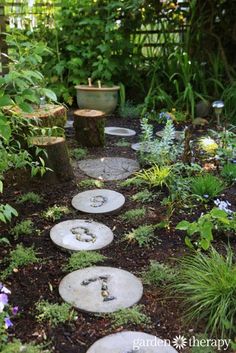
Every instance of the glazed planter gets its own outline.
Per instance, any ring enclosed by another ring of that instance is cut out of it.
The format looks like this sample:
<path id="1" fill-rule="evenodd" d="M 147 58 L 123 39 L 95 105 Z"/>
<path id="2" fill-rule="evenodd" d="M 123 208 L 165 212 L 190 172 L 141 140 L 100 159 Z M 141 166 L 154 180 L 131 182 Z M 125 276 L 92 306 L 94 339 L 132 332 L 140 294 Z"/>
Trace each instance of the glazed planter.
<path id="1" fill-rule="evenodd" d="M 118 101 L 118 92 L 120 88 L 119 86 L 106 87 L 106 86 L 101 87 L 97 87 L 92 85 L 77 85 L 75 87 L 77 91 L 77 103 L 80 109 L 85 109 L 98 110 L 103 112 L 107 114 L 111 114 L 115 109 L 117 105 Z"/>

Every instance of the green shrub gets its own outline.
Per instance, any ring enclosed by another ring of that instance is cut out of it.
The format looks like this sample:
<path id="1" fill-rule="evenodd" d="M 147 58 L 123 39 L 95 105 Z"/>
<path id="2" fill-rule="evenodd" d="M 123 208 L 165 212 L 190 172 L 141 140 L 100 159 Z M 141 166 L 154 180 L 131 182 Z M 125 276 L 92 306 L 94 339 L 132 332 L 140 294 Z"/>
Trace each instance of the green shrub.
<path id="1" fill-rule="evenodd" d="M 135 176 L 136 178 L 141 180 L 150 187 L 159 187 L 168 186 L 168 179 L 170 176 L 171 171 L 171 167 L 169 166 L 162 166 L 154 165 L 154 166 L 148 169 L 136 173 Z"/>
<path id="2" fill-rule="evenodd" d="M 87 188 L 93 187 L 94 188 L 100 188 L 104 187 L 104 182 L 100 180 L 92 179 L 84 179 L 86 180 L 82 180 L 79 184 L 80 187 Z"/>
<path id="3" fill-rule="evenodd" d="M 135 229 L 124 235 L 124 240 L 128 241 L 129 242 L 136 242 L 138 243 L 140 247 L 149 245 L 153 240 L 154 236 L 154 231 L 156 227 L 153 225 L 142 225 Z"/>
<path id="4" fill-rule="evenodd" d="M 17 239 L 19 236 L 24 235 L 32 235 L 32 234 L 34 230 L 34 226 L 32 221 L 30 220 L 25 220 L 18 223 L 10 230 L 10 234 L 15 235 L 13 236 Z"/>
<path id="5" fill-rule="evenodd" d="M 65 206 L 61 206 L 55 205 L 53 206 L 48 208 L 43 214 L 43 216 L 45 219 L 54 221 L 59 220 L 61 219 L 63 215 L 69 214 L 70 212 L 69 208 Z"/>
<path id="6" fill-rule="evenodd" d="M 107 258 L 106 257 L 95 251 L 91 252 L 92 251 L 79 251 L 81 252 L 76 252 L 71 255 L 68 261 L 68 263 L 62 268 L 66 271 L 72 271 L 88 267 L 103 261 Z"/>
<path id="7" fill-rule="evenodd" d="M 42 201 L 42 197 L 38 194 L 33 192 L 29 192 L 27 193 L 26 193 L 22 195 L 17 198 L 17 203 L 22 203 L 31 202 L 35 204 L 40 204 Z"/>
<path id="8" fill-rule="evenodd" d="M 172 269 L 168 266 L 164 264 L 160 263 L 156 261 L 151 261 L 148 269 L 142 273 L 143 282 L 146 284 L 157 286 L 161 284 L 166 282 L 170 282 L 173 278 L 175 274 L 174 273 Z"/>
<path id="9" fill-rule="evenodd" d="M 122 220 L 129 222 L 130 222 L 142 219 L 146 214 L 146 210 L 143 206 L 143 208 L 134 209 L 127 211 L 123 214 L 120 216 Z"/>
<path id="10" fill-rule="evenodd" d="M 120 117 L 125 118 L 137 118 L 139 117 L 141 113 L 141 109 L 140 106 L 135 105 L 131 102 L 130 101 L 126 101 L 124 105 L 120 106 L 119 109 L 118 114 L 119 112 Z"/>
<path id="11" fill-rule="evenodd" d="M 210 174 L 207 174 L 203 176 L 199 176 L 192 179 L 191 188 L 192 193 L 205 199 L 211 199 L 217 196 L 224 190 L 225 186 L 223 182 L 217 177 L 214 176 Z"/>
<path id="12" fill-rule="evenodd" d="M 137 325 L 146 325 L 150 324 L 151 320 L 150 319 L 147 315 L 142 312 L 145 306 L 141 305 L 136 305 L 131 308 L 127 308 L 121 309 L 109 315 L 112 320 L 112 327 L 115 328 L 126 325 L 130 324 Z"/>
<path id="13" fill-rule="evenodd" d="M 88 152 L 89 151 L 85 148 L 76 148 L 71 151 L 71 156 L 77 160 L 79 160 L 83 159 L 87 156 Z"/>
<path id="14" fill-rule="evenodd" d="M 37 312 L 36 318 L 38 322 L 43 322 L 48 321 L 50 326 L 54 327 L 62 323 L 63 324 L 67 322 L 68 321 L 73 321 L 77 319 L 77 318 L 76 314 L 74 310 L 70 305 L 66 303 L 58 304 L 57 303 L 53 304 L 45 300 L 40 300 L 36 305 L 36 309 L 38 313 Z"/>
<path id="15" fill-rule="evenodd" d="M 192 321 L 204 320 L 206 323 L 206 331 L 218 335 L 225 338 L 235 332 L 236 302 L 236 265 L 233 259 L 233 252 L 229 247 L 227 250 L 227 255 L 223 256 L 212 248 L 209 254 L 196 253 L 185 257 L 180 260 L 180 265 L 178 275 L 174 277 L 171 287 L 175 292 L 180 293 L 185 310 L 186 319 Z"/>
<path id="16" fill-rule="evenodd" d="M 131 144 L 124 139 L 122 139 L 115 144 L 117 147 L 129 147 L 130 145 Z"/>
<path id="17" fill-rule="evenodd" d="M 225 179 L 226 179 L 226 181 L 230 183 L 234 183 L 236 180 L 236 164 L 232 163 L 227 163 L 229 164 L 225 164 L 221 172 L 221 176 Z"/>
<path id="18" fill-rule="evenodd" d="M 1 273 L 1 276 L 2 280 L 3 280 L 9 276 L 13 271 L 15 269 L 26 266 L 26 265 L 36 263 L 40 261 L 40 260 L 37 256 L 33 247 L 31 247 L 25 248 L 22 244 L 18 244 L 16 248 L 10 252 L 9 257 L 8 255 L 9 260 L 9 264 L 7 268 Z"/>
<path id="19" fill-rule="evenodd" d="M 50 353 L 49 350 L 45 350 L 42 346 L 35 345 L 32 343 L 28 344 L 22 343 L 18 340 L 13 341 L 15 342 L 7 343 L 4 347 L 2 351 L 1 349 L 1 353 Z"/>
<path id="20" fill-rule="evenodd" d="M 131 197 L 133 201 L 135 201 L 143 203 L 147 203 L 153 201 L 157 195 L 155 195 L 150 191 L 147 189 L 145 189 L 135 194 Z"/>

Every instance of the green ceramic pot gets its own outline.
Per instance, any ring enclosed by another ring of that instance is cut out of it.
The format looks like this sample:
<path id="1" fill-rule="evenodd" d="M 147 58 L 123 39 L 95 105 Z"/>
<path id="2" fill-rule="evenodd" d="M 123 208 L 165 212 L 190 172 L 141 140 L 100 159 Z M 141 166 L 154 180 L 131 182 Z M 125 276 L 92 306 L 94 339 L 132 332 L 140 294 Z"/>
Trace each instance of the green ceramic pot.
<path id="1" fill-rule="evenodd" d="M 119 86 L 105 87 L 106 86 L 99 88 L 94 86 L 80 85 L 75 86 L 77 93 L 77 103 L 80 109 L 91 109 L 103 111 L 104 113 L 108 114 L 112 113 L 115 109 L 117 105 L 118 101 L 118 92 L 120 88 Z"/>

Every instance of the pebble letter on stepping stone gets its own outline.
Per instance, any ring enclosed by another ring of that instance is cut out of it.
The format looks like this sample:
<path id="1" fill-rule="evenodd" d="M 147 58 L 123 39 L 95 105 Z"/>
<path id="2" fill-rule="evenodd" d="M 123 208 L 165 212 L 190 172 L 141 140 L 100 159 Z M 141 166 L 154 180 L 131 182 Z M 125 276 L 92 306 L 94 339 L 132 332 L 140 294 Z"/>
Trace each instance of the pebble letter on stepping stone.
<path id="1" fill-rule="evenodd" d="M 107 246 L 113 241 L 113 233 L 110 228 L 100 223 L 88 220 L 78 219 L 74 220 L 68 220 L 60 223 L 56 225 L 51 229 L 50 234 L 51 239 L 56 245 L 60 247 L 71 251 L 92 250 L 97 250 Z"/>
<path id="2" fill-rule="evenodd" d="M 93 178 L 99 179 L 105 181 L 120 180 L 128 178 L 132 174 L 140 169 L 139 163 L 135 160 L 131 159 L 117 157 L 111 158 L 113 157 L 103 157 L 105 158 L 84 160 L 78 163 L 79 168 L 87 175 Z"/>
<path id="3" fill-rule="evenodd" d="M 90 190 L 80 193 L 73 197 L 72 202 L 73 207 L 78 210 L 83 212 L 97 214 L 103 214 L 113 212 L 118 210 L 124 205 L 125 201 L 125 197 L 121 194 L 115 191 L 106 189 L 93 189 L 95 190 Z"/>
<path id="4" fill-rule="evenodd" d="M 117 268 L 107 267 L 91 267 L 80 270 L 74 271 L 63 278 L 59 286 L 59 292 L 62 298 L 68 303 L 81 310 L 93 313 L 107 313 L 116 311 L 120 309 L 129 307 L 137 303 L 141 299 L 143 292 L 143 287 L 141 281 L 135 276 L 129 272 Z"/>
<path id="5" fill-rule="evenodd" d="M 160 339 L 155 336 L 146 333 L 129 331 L 122 332 L 109 335 L 97 341 L 91 346 L 87 352 L 88 353 L 138 353 L 178 353 L 169 343 L 169 341 L 165 341 Z"/>
<path id="6" fill-rule="evenodd" d="M 105 130 L 105 134 L 116 136 L 127 137 L 133 136 L 137 133 L 135 131 L 127 128 L 117 127 L 106 127 Z"/>

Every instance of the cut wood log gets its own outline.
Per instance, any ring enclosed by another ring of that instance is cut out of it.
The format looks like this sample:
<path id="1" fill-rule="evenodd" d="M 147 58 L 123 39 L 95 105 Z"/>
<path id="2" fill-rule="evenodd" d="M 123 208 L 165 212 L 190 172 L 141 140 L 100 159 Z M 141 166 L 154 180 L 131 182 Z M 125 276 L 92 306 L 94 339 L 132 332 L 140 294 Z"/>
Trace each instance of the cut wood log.
<path id="1" fill-rule="evenodd" d="M 46 167 L 50 168 L 53 171 L 48 171 L 45 176 L 51 181 L 55 180 L 56 181 L 67 181 L 72 180 L 74 176 L 72 167 L 70 163 L 70 160 L 66 144 L 65 138 L 61 137 L 50 137 L 41 136 L 37 137 L 33 137 L 31 140 L 31 144 L 36 147 L 38 147 L 45 150 L 47 154 L 47 157 L 45 161 Z"/>
<path id="2" fill-rule="evenodd" d="M 82 109 L 74 111 L 74 121 L 75 135 L 77 140 L 82 146 L 91 147 L 100 146 L 104 146 L 105 140 L 105 113 L 97 110 Z"/>

